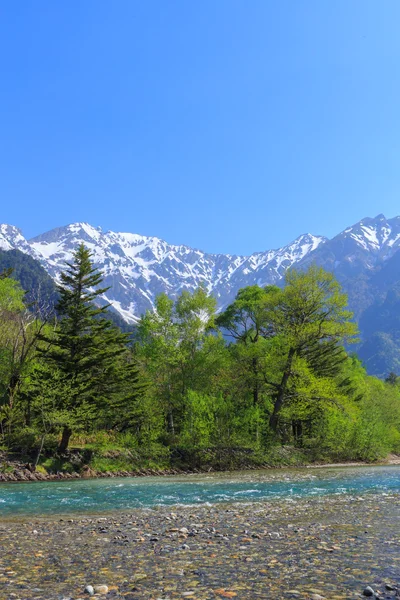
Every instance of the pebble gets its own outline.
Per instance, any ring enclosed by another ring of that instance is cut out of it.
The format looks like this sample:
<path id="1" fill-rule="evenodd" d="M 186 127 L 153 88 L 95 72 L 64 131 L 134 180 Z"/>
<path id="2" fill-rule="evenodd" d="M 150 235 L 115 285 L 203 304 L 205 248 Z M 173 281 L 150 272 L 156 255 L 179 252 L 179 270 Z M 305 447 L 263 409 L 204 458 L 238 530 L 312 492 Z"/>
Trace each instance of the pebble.
<path id="1" fill-rule="evenodd" d="M 92 585 L 87 585 L 83 591 L 91 596 L 93 596 L 95 592 L 94 593 L 94 589 Z"/>
<path id="2" fill-rule="evenodd" d="M 166 507 L 149 510 L 136 510 L 134 514 L 112 513 L 98 520 L 97 515 L 74 516 L 70 523 L 67 516 L 60 522 L 49 517 L 33 520 L 0 520 L 0 597 L 21 600 L 53 600 L 70 597 L 83 600 L 94 596 L 99 599 L 144 600 L 160 598 L 167 600 L 203 600 L 207 598 L 243 600 L 267 598 L 309 600 L 341 600 L 361 598 L 367 581 L 389 583 L 397 584 L 387 572 L 387 567 L 398 554 L 398 531 L 392 526 L 400 514 L 400 498 L 396 495 L 382 496 L 376 494 L 359 503 L 356 497 L 332 497 L 299 500 L 290 502 L 272 501 L 246 505 L 234 504 L 188 507 L 179 507 L 173 519 Z M 109 588 L 108 595 L 98 593 L 95 584 L 100 585 L 102 581 Z M 179 538 L 179 534 L 188 536 L 196 530 L 196 536 L 188 538 L 191 547 Z M 389 589 L 383 596 L 394 600 L 395 591 Z M 323 552 L 320 547 L 336 549 L 333 553 Z M 279 533 L 279 538 L 272 539 L 269 534 Z M 40 535 L 31 535 L 35 526 Z M 160 538 L 156 544 L 149 541 L 155 537 Z M 84 591 L 85 581 L 92 583 Z M 373 593 L 371 600 L 377 599 L 379 594 Z"/>
<path id="3" fill-rule="evenodd" d="M 278 532 L 273 532 L 269 533 L 269 536 L 273 539 L 279 539 L 280 537 L 280 533 Z"/>
<path id="4" fill-rule="evenodd" d="M 103 584 L 98 584 L 100 585 L 93 585 L 94 593 L 104 595 L 108 593 L 109 589 L 107 585 Z"/>
<path id="5" fill-rule="evenodd" d="M 369 586 L 368 586 L 364 589 L 363 594 L 363 595 L 367 597 L 371 597 L 375 595 L 375 593 L 373 589 Z"/>

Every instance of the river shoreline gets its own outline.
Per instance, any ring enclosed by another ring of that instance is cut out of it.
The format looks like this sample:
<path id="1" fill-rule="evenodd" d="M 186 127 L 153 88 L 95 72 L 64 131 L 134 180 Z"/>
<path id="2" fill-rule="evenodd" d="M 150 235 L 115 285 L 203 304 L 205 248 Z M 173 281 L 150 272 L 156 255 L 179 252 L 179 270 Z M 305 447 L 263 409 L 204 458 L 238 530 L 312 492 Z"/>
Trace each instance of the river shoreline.
<path id="1" fill-rule="evenodd" d="M 20 463 L 8 463 L 7 470 L 0 471 L 0 483 L 46 481 L 55 481 L 81 479 L 103 478 L 148 477 L 159 476 L 166 477 L 170 476 L 211 473 L 220 473 L 241 470 L 247 471 L 274 470 L 293 468 L 304 468 L 315 469 L 320 468 L 343 467 L 373 466 L 386 465 L 400 465 L 400 455 L 390 454 L 385 460 L 376 462 L 349 461 L 327 462 L 318 461 L 314 463 L 307 463 L 296 465 L 272 465 L 268 464 L 257 466 L 251 465 L 246 467 L 219 470 L 215 468 L 193 469 L 178 469 L 174 468 L 162 469 L 143 469 L 132 471 L 123 470 L 113 472 L 109 471 L 103 472 L 95 471 L 88 466 L 82 469 L 82 472 L 67 472 L 45 473 L 34 469 L 33 467 L 24 465 Z"/>
<path id="2" fill-rule="evenodd" d="M 395 593 L 385 587 L 400 587 L 400 494 L 380 494 L 359 496 L 337 496 L 252 503 L 225 503 L 217 505 L 179 506 L 132 510 L 104 515 L 29 517 L 0 520 L 0 598 L 7 600 L 77 600 L 89 597 L 83 592 L 87 585 L 106 585 L 108 593 L 97 597 L 106 599 L 121 598 L 128 600 L 171 600 L 187 598 L 198 600 L 233 598 L 248 600 L 255 598 L 282 598 L 346 600 L 362 598 L 363 591 L 368 584 L 383 598 L 396 598 Z"/>

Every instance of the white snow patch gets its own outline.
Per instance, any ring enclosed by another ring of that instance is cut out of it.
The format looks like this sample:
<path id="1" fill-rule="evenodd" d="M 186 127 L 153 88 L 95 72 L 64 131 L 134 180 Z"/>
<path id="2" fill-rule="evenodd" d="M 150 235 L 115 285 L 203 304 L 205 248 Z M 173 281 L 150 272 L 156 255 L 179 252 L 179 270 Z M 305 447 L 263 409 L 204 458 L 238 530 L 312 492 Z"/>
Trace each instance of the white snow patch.
<path id="1" fill-rule="evenodd" d="M 365 236 L 370 243 L 374 246 L 379 248 L 380 245 L 378 239 L 376 229 L 362 225 L 361 224 L 361 228 L 363 231 Z"/>

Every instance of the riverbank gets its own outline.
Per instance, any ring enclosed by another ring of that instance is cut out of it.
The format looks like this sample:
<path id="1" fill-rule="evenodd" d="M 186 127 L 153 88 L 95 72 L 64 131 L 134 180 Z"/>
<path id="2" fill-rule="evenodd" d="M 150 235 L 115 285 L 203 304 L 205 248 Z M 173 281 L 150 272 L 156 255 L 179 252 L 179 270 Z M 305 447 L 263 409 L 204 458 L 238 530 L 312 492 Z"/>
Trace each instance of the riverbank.
<path id="1" fill-rule="evenodd" d="M 167 448 L 156 447 L 152 453 L 131 449 L 87 444 L 67 451 L 61 456 L 56 452 L 48 452 L 40 457 L 39 461 L 35 460 L 35 454 L 12 454 L 4 452 L 0 453 L 0 481 L 39 481 L 69 479 L 83 479 L 97 477 L 120 477 L 159 476 L 193 473 L 221 472 L 237 470 L 250 470 L 283 467 L 300 467 L 310 463 L 311 456 L 301 449 L 290 446 L 276 446 L 261 452 L 246 448 L 220 448 L 191 452 L 176 448 L 171 454 Z"/>
<path id="2" fill-rule="evenodd" d="M 10 600 L 53 600 L 85 598 L 85 586 L 103 585 L 104 599 L 121 598 L 128 600 L 184 599 L 203 600 L 228 598 L 321 599 L 342 600 L 359 598 L 368 584 L 383 598 L 394 598 L 396 593 L 385 588 L 400 586 L 400 498 L 398 494 L 378 495 L 366 494 L 362 496 L 328 496 L 321 498 L 250 503 L 167 507 L 100 515 L 61 517 L 0 519 L 0 598 Z"/>
<path id="3" fill-rule="evenodd" d="M 238 465 L 234 462 L 231 468 L 221 468 L 206 466 L 202 468 L 140 468 L 133 470 L 97 470 L 88 465 L 83 465 L 80 471 L 57 470 L 53 472 L 48 472 L 40 465 L 36 468 L 30 464 L 25 463 L 20 460 L 11 460 L 4 456 L 0 458 L 0 483 L 30 481 L 51 481 L 96 478 L 134 477 L 179 475 L 244 470 L 275 469 L 293 467 L 319 468 L 330 467 L 360 466 L 369 464 L 400 465 L 400 455 L 390 454 L 384 459 L 378 462 L 370 463 L 359 461 L 335 462 L 318 460 L 314 462 L 307 462 L 305 454 L 287 451 L 279 456 L 278 460 L 257 464 L 243 462 Z"/>

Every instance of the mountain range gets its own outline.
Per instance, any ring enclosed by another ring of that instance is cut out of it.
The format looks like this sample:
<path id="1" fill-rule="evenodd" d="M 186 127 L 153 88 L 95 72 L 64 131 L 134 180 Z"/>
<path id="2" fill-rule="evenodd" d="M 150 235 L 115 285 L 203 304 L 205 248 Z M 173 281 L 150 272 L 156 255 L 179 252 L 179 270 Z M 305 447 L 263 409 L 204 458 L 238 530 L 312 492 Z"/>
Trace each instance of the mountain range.
<path id="1" fill-rule="evenodd" d="M 0 248 L 4 257 L 10 251 L 19 251 L 40 263 L 47 273 L 56 281 L 78 245 L 82 243 L 91 250 L 94 263 L 103 273 L 105 286 L 111 287 L 103 297 L 127 323 L 135 323 L 146 310 L 153 308 L 156 295 L 163 292 L 174 298 L 183 290 L 193 290 L 201 284 L 216 297 L 220 310 L 232 301 L 240 288 L 249 285 L 281 284 L 287 269 L 291 267 L 306 268 L 310 263 L 315 263 L 334 273 L 348 295 L 350 307 L 360 328 L 361 340 L 357 350 L 370 373 L 383 376 L 390 371 L 400 372 L 400 216 L 387 220 L 383 214 L 373 218 L 366 218 L 347 228 L 332 239 L 305 233 L 291 243 L 279 249 L 257 252 L 249 256 L 212 254 L 183 245 L 172 245 L 158 238 L 129 233 L 106 232 L 87 223 L 76 223 L 54 229 L 28 240 L 16 226 L 0 224 Z"/>

